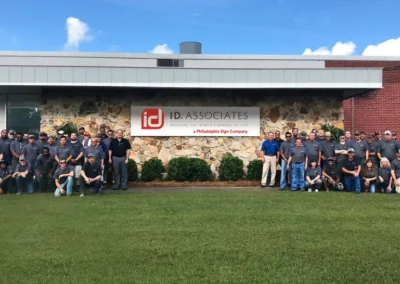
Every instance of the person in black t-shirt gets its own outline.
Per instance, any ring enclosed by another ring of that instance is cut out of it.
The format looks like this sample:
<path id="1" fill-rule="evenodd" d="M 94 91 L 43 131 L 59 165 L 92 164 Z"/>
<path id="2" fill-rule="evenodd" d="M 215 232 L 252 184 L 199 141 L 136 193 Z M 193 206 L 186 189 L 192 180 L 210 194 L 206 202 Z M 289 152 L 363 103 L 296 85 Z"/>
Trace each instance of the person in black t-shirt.
<path id="1" fill-rule="evenodd" d="M 308 192 L 312 192 L 313 188 L 317 193 L 321 187 L 322 183 L 321 176 L 322 176 L 321 171 L 321 167 L 317 166 L 317 162 L 316 160 L 312 160 L 310 164 L 310 167 L 307 168 L 306 173 L 306 188 L 308 188 Z"/>
<path id="2" fill-rule="evenodd" d="M 90 188 L 92 193 L 96 193 L 100 194 L 101 190 L 102 183 L 101 179 L 102 175 L 102 168 L 100 164 L 96 162 L 95 161 L 95 156 L 93 153 L 89 153 L 87 159 L 88 157 L 88 161 L 83 165 L 82 171 L 81 169 L 80 185 L 81 197 L 85 196 L 87 188 Z"/>
<path id="3" fill-rule="evenodd" d="M 359 161 L 355 158 L 355 151 L 352 147 L 347 150 L 348 154 L 348 157 L 344 162 L 342 165 L 342 171 L 344 175 L 344 179 L 345 187 L 348 192 L 351 192 L 360 193 L 361 190 L 360 177 L 361 166 Z"/>
<path id="4" fill-rule="evenodd" d="M 364 182 L 364 189 L 366 193 L 368 192 L 375 193 L 376 188 L 376 184 L 378 175 L 377 170 L 374 165 L 371 159 L 367 159 L 362 169 L 362 178 Z"/>
<path id="5" fill-rule="evenodd" d="M 0 194 L 6 193 L 10 193 L 12 189 L 12 170 L 11 166 L 7 166 L 7 162 L 3 160 L 0 160 Z"/>
<path id="6" fill-rule="evenodd" d="M 340 180 L 340 175 L 337 167 L 333 158 L 332 157 L 328 157 L 327 159 L 327 163 L 324 165 L 322 173 L 323 177 L 323 183 L 327 192 L 330 188 L 335 189 L 333 188 L 339 189 L 338 185 Z"/>
<path id="7" fill-rule="evenodd" d="M 130 143 L 127 139 L 123 138 L 123 130 L 116 130 L 116 138 L 112 139 L 110 143 L 109 152 L 109 163 L 112 164 L 114 171 L 114 183 L 113 190 L 121 189 L 126 191 L 127 187 L 127 172 L 128 168 L 127 167 L 129 159 L 129 154 L 131 147 Z"/>
<path id="8" fill-rule="evenodd" d="M 378 171 L 378 191 L 384 192 L 386 193 L 390 193 L 392 192 L 392 188 L 393 180 L 391 174 L 390 163 L 388 159 L 384 157 L 381 159 L 380 166 L 381 166 Z"/>

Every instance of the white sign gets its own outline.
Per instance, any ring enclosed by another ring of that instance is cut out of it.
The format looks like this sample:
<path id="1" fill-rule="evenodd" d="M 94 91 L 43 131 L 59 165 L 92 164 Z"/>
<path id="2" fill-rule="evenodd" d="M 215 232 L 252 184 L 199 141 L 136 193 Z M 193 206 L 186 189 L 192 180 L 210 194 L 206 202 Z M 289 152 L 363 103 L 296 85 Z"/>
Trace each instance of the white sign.
<path id="1" fill-rule="evenodd" d="M 260 135 L 260 111 L 259 107 L 170 107 L 158 106 L 160 107 L 151 106 L 131 106 L 131 135 L 134 136 L 258 136 Z"/>

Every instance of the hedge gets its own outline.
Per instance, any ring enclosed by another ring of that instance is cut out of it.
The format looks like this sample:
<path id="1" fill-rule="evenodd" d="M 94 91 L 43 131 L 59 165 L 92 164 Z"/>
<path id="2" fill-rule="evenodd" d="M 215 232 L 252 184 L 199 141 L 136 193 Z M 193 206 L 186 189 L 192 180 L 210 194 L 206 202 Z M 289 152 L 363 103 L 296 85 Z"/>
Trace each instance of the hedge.
<path id="1" fill-rule="evenodd" d="M 136 163 L 133 159 L 129 159 L 128 162 L 128 181 L 137 181 L 138 179 L 138 168 Z"/>
<path id="2" fill-rule="evenodd" d="M 168 176 L 170 180 L 179 181 L 179 182 L 188 181 L 210 181 L 213 177 L 211 169 L 207 162 L 201 159 L 197 158 L 192 158 L 181 157 L 177 158 L 174 158 L 169 161 L 168 166 Z"/>
<path id="3" fill-rule="evenodd" d="M 141 181 L 149 182 L 152 181 L 156 180 L 160 180 L 162 176 L 163 168 L 162 162 L 161 160 L 156 158 L 151 158 L 153 159 L 148 160 L 143 163 L 141 175 Z"/>
<path id="4" fill-rule="evenodd" d="M 247 167 L 247 179 L 250 180 L 261 180 L 262 176 L 262 172 L 263 164 L 261 160 L 252 160 Z"/>
<path id="5" fill-rule="evenodd" d="M 219 179 L 225 181 L 236 181 L 242 179 L 244 176 L 243 166 L 243 162 L 240 158 L 231 156 L 224 156 L 222 159 L 221 163 L 218 170 L 219 172 Z"/>

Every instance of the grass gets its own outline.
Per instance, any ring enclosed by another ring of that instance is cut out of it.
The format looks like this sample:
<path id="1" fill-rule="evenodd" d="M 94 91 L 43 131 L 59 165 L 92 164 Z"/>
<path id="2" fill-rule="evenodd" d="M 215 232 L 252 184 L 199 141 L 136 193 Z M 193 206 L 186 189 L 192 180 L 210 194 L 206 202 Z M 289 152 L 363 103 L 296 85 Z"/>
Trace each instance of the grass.
<path id="1" fill-rule="evenodd" d="M 1 231 L 0 248 L 1 268 L 0 283 L 219 283 L 398 283 L 400 271 L 397 267 L 400 250 L 399 233 L 400 196 L 394 195 L 358 195 L 343 193 L 298 193 L 271 191 L 265 192 L 224 191 L 219 192 L 170 192 L 112 193 L 101 196 L 62 198 L 56 199 L 50 194 L 36 194 L 32 196 L 0 196 Z"/>

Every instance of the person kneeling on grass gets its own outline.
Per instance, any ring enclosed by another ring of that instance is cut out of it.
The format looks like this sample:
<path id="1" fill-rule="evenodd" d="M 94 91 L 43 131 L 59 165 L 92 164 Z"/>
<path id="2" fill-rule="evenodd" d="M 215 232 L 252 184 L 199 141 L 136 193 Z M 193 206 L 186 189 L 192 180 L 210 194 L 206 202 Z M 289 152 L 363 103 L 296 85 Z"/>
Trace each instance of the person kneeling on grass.
<path id="1" fill-rule="evenodd" d="M 380 162 L 380 167 L 378 171 L 378 191 L 387 193 L 391 193 L 392 191 L 392 184 L 393 180 L 391 174 L 390 163 L 388 159 L 384 157 L 383 157 Z"/>
<path id="2" fill-rule="evenodd" d="M 7 162 L 3 160 L 0 160 L 0 194 L 7 193 L 11 193 L 12 187 L 12 169 L 9 165 L 7 168 Z"/>
<path id="3" fill-rule="evenodd" d="M 80 184 L 81 197 L 85 196 L 86 194 L 86 189 L 89 188 L 92 193 L 96 193 L 100 194 L 102 183 L 101 179 L 102 175 L 102 168 L 100 164 L 95 161 L 95 155 L 90 153 L 87 158 L 88 158 L 88 160 L 83 166 L 81 171 Z"/>
<path id="4" fill-rule="evenodd" d="M 339 182 L 340 180 L 337 167 L 335 164 L 333 157 L 329 157 L 324 165 L 322 173 L 323 177 L 322 180 L 324 185 L 327 192 L 331 189 L 329 188 L 336 189 L 343 188 L 342 184 Z"/>
<path id="5" fill-rule="evenodd" d="M 317 167 L 317 162 L 313 159 L 310 164 L 310 166 L 306 171 L 306 188 L 308 188 L 308 192 L 312 192 L 313 188 L 314 189 L 316 193 L 321 187 L 322 183 L 321 176 L 321 169 L 318 165 Z"/>
<path id="6" fill-rule="evenodd" d="M 374 165 L 371 159 L 367 159 L 362 169 L 362 176 L 364 183 L 364 190 L 366 194 L 368 192 L 375 193 L 376 188 L 377 174 L 377 170 Z"/>
<path id="7" fill-rule="evenodd" d="M 67 160 L 63 159 L 59 162 L 60 167 L 56 170 L 53 176 L 55 180 L 56 187 L 57 187 L 54 193 L 54 196 L 58 197 L 66 194 L 67 196 L 71 196 L 73 191 L 73 180 L 74 172 L 72 167 L 68 166 L 66 161 Z"/>
<path id="8" fill-rule="evenodd" d="M 17 195 L 23 194 L 24 190 L 29 194 L 33 194 L 33 177 L 32 168 L 26 161 L 24 156 L 19 157 L 19 164 L 18 164 L 14 173 L 12 177 L 16 179 L 17 189 Z"/>

